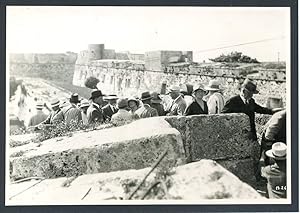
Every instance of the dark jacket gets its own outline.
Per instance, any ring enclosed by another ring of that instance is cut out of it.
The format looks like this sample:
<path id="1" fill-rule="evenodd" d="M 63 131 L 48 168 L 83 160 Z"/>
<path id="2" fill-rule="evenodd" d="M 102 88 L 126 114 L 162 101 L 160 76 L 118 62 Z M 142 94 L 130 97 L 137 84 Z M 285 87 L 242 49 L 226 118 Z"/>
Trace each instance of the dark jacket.
<path id="1" fill-rule="evenodd" d="M 113 114 L 117 113 L 118 111 L 118 109 L 117 108 L 113 106 L 112 105 L 112 108 L 110 104 L 105 105 L 104 107 L 102 107 L 104 119 L 110 121 Z"/>
<path id="2" fill-rule="evenodd" d="M 152 103 L 151 106 L 152 107 L 156 109 L 158 113 L 158 116 L 165 116 L 166 114 L 166 113 L 162 104 L 158 103 Z"/>
<path id="3" fill-rule="evenodd" d="M 240 96 L 240 94 L 229 99 L 226 103 L 222 111 L 222 113 L 244 113 L 249 116 L 250 120 L 250 125 L 252 134 L 252 138 L 255 140 L 257 140 L 256 130 L 255 123 L 255 112 L 262 114 L 273 114 L 272 110 L 261 106 L 255 103 L 255 101 L 252 97 L 250 100 L 248 105 L 245 104 Z"/>
<path id="4" fill-rule="evenodd" d="M 202 109 L 200 105 L 195 101 L 193 101 L 186 109 L 184 115 L 186 116 L 191 115 L 208 114 L 208 107 L 206 102 L 204 101 L 203 100 L 204 104 L 204 109 Z"/>
<path id="5" fill-rule="evenodd" d="M 103 123 L 104 121 L 103 111 L 99 106 L 98 104 L 92 103 L 89 107 L 87 111 L 87 115 L 88 121 L 89 124 L 96 123 Z"/>

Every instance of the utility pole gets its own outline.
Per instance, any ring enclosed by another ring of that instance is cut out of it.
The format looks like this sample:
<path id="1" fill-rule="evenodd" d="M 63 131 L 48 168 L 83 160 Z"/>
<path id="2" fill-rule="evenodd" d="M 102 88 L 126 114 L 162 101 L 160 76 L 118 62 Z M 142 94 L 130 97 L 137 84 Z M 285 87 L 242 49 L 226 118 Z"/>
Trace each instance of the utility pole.
<path id="1" fill-rule="evenodd" d="M 280 61 L 280 52 L 278 52 L 278 65 Z"/>

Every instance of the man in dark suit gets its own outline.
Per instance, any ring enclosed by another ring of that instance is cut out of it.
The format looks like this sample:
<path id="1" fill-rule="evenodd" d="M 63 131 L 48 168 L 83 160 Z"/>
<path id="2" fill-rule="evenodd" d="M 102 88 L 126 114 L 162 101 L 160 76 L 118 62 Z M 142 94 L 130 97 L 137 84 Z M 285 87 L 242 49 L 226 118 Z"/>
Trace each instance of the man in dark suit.
<path id="1" fill-rule="evenodd" d="M 101 91 L 101 90 L 94 89 L 91 94 L 90 100 L 92 100 L 92 102 L 87 111 L 87 116 L 88 122 L 89 124 L 98 123 L 103 123 L 104 119 L 102 107 L 103 101 L 103 95 Z"/>
<path id="2" fill-rule="evenodd" d="M 105 121 L 110 121 L 113 114 L 114 114 L 119 110 L 116 108 L 116 104 L 118 97 L 115 95 L 110 95 L 106 97 L 105 96 L 104 100 L 108 101 L 108 104 L 106 105 L 102 108 L 104 116 Z"/>
<path id="3" fill-rule="evenodd" d="M 255 112 L 262 114 L 272 114 L 276 112 L 281 110 L 281 108 L 279 108 L 271 109 L 263 107 L 257 104 L 253 98 L 253 94 L 258 94 L 259 92 L 255 83 L 249 79 L 245 79 L 241 87 L 240 94 L 229 99 L 226 103 L 222 111 L 222 113 L 244 113 L 249 116 L 250 120 L 251 135 L 251 139 L 256 142 L 257 141 L 257 137 L 255 123 Z M 254 159 L 255 175 L 257 181 L 261 180 L 259 161 L 260 156 L 256 156 L 258 157 L 258 159 Z"/>
<path id="4" fill-rule="evenodd" d="M 256 130 L 255 123 L 255 111 L 256 113 L 265 114 L 272 114 L 276 112 L 281 110 L 281 108 L 270 109 L 268 108 L 263 107 L 257 104 L 253 98 L 252 98 L 254 93 L 255 94 L 260 93 L 258 92 L 256 84 L 252 81 L 248 79 L 247 79 L 242 83 L 240 94 L 233 97 L 228 100 L 225 105 L 222 111 L 222 113 L 244 113 L 249 116 L 250 120 L 250 124 L 252 136 L 251 136 L 253 140 L 257 140 Z"/>

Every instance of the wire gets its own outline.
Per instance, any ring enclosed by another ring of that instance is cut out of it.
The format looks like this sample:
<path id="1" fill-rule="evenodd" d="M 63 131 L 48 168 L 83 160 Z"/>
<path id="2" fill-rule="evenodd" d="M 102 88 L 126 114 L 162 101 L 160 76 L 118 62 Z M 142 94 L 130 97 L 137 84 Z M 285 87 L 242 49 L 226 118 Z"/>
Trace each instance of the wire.
<path id="1" fill-rule="evenodd" d="M 233 47 L 241 46 L 246 45 L 258 43 L 271 41 L 274 40 L 281 40 L 285 38 L 285 36 L 279 36 L 281 37 L 276 37 L 268 39 L 259 40 L 255 41 L 242 43 L 233 45 L 226 46 L 215 48 L 206 49 L 197 51 L 192 51 L 196 53 L 203 52 L 207 52 L 215 50 L 228 48 Z"/>

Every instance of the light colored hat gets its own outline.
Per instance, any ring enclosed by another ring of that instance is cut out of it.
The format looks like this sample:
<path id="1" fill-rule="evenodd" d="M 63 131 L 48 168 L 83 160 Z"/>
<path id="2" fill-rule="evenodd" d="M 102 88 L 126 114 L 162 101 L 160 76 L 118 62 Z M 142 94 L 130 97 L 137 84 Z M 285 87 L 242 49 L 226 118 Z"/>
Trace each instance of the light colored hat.
<path id="1" fill-rule="evenodd" d="M 169 91 L 175 91 L 180 92 L 180 87 L 175 85 L 172 85 L 169 89 Z"/>
<path id="2" fill-rule="evenodd" d="M 80 108 L 87 107 L 91 106 L 90 105 L 89 101 L 86 99 L 82 99 L 84 100 L 81 100 L 80 104 Z"/>
<path id="3" fill-rule="evenodd" d="M 117 103 L 117 107 L 120 109 L 126 108 L 128 105 L 128 100 L 124 98 L 119 98 L 121 99 L 118 99 Z"/>
<path id="4" fill-rule="evenodd" d="M 114 95 L 109 95 L 104 97 L 103 99 L 106 100 L 117 100 L 118 99 L 117 95 L 113 94 Z"/>
<path id="5" fill-rule="evenodd" d="M 57 99 L 53 99 L 51 102 L 51 106 L 52 108 L 60 105 L 60 101 Z"/>
<path id="6" fill-rule="evenodd" d="M 36 105 L 36 109 L 41 110 L 44 108 L 44 104 L 42 102 L 38 102 Z"/>
<path id="7" fill-rule="evenodd" d="M 267 151 L 266 150 L 266 155 L 271 158 L 277 159 L 278 160 L 282 160 L 286 159 L 286 153 L 287 147 L 285 143 L 281 142 L 277 142 L 272 145 L 272 149 Z"/>
<path id="8" fill-rule="evenodd" d="M 203 85 L 201 84 L 196 84 L 198 85 L 194 85 L 193 88 L 193 93 L 194 93 L 198 90 L 206 91 Z"/>
<path id="9" fill-rule="evenodd" d="M 137 99 L 138 98 L 136 98 L 132 96 L 133 97 L 128 98 L 128 104 L 130 101 L 134 101 L 138 107 L 140 103 Z"/>
<path id="10" fill-rule="evenodd" d="M 217 80 L 214 79 L 210 80 L 208 85 L 207 86 L 206 85 L 204 89 L 208 91 L 219 91 L 221 89 L 220 86 L 220 82 Z"/>

